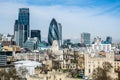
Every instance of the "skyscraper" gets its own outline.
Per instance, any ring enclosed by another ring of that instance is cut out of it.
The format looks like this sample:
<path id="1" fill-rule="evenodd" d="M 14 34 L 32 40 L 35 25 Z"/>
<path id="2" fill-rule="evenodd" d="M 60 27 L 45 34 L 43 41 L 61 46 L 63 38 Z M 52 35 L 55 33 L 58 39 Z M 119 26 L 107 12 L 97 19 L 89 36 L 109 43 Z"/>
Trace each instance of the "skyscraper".
<path id="1" fill-rule="evenodd" d="M 61 23 L 58 23 L 59 33 L 59 43 L 61 47 L 62 44 L 62 27 Z"/>
<path id="2" fill-rule="evenodd" d="M 112 44 L 112 37 L 108 36 L 107 35 L 106 40 L 104 43 L 108 44 Z"/>
<path id="3" fill-rule="evenodd" d="M 31 38 L 37 37 L 41 43 L 41 31 L 39 30 L 31 30 Z"/>
<path id="4" fill-rule="evenodd" d="M 17 45 L 19 44 L 19 38 L 18 33 L 19 35 L 18 26 L 18 20 L 15 20 L 14 27 L 14 38 Z"/>
<path id="5" fill-rule="evenodd" d="M 30 50 L 35 50 L 39 47 L 38 46 L 39 41 L 37 37 L 33 37 L 35 38 L 28 38 L 24 45 L 24 48 L 28 48 Z"/>
<path id="6" fill-rule="evenodd" d="M 53 41 L 56 40 L 58 41 L 59 46 L 61 46 L 62 42 L 61 44 L 62 40 L 62 27 L 60 23 L 56 23 L 58 22 L 53 18 L 51 22 L 50 23 L 48 35 L 48 41 L 49 45 L 52 45 Z"/>
<path id="7" fill-rule="evenodd" d="M 81 43 L 85 44 L 86 46 L 90 45 L 90 33 L 82 33 L 81 36 Z"/>
<path id="8" fill-rule="evenodd" d="M 30 27 L 29 24 L 29 8 L 21 8 L 19 9 L 18 20 L 15 21 L 14 30 L 14 36 L 16 37 L 14 37 L 17 45 L 18 45 L 22 47 L 23 47 L 23 46 L 25 42 L 29 36 L 29 31 Z"/>

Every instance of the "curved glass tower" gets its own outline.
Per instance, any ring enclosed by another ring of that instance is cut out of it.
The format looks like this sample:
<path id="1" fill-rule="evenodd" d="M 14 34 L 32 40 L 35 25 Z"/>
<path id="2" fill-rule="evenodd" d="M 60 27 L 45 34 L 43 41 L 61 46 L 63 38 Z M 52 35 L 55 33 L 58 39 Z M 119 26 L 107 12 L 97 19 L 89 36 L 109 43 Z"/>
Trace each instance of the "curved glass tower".
<path id="1" fill-rule="evenodd" d="M 48 35 L 48 41 L 49 45 L 53 45 L 52 44 L 54 40 L 58 40 L 58 44 L 59 43 L 60 37 L 59 25 L 58 24 L 54 18 L 53 18 L 51 22 L 50 23 Z"/>

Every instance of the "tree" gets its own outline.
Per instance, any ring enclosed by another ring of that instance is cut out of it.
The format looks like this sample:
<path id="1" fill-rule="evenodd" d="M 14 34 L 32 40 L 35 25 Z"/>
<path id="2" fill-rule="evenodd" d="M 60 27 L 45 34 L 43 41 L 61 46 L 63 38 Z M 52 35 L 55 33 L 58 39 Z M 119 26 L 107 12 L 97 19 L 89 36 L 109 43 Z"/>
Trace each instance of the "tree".
<path id="1" fill-rule="evenodd" d="M 19 77 L 24 78 L 25 78 L 27 73 L 28 73 L 28 69 L 27 71 L 26 67 L 19 67 L 18 69 L 18 73 Z"/>
<path id="2" fill-rule="evenodd" d="M 118 72 L 118 80 L 120 80 L 120 72 Z"/>
<path id="3" fill-rule="evenodd" d="M 54 63 L 53 68 L 53 69 L 57 70 L 61 68 L 60 63 L 60 61 L 53 61 L 53 65 Z"/>
<path id="4" fill-rule="evenodd" d="M 113 80 L 109 74 L 107 73 L 110 73 L 111 68 L 112 70 L 112 65 L 108 62 L 104 62 L 102 66 L 104 67 L 98 67 L 93 71 L 93 75 L 92 76 L 94 80 Z"/>
<path id="5" fill-rule="evenodd" d="M 81 76 L 79 72 L 81 71 L 77 69 L 72 69 L 70 70 L 69 71 L 68 77 L 79 78 L 81 78 Z"/>
<path id="6" fill-rule="evenodd" d="M 5 69 L 5 68 L 0 71 L 0 80 L 10 80 L 10 78 L 13 78 L 13 80 L 16 75 L 16 71 L 15 67 L 11 67 L 7 69 Z"/>

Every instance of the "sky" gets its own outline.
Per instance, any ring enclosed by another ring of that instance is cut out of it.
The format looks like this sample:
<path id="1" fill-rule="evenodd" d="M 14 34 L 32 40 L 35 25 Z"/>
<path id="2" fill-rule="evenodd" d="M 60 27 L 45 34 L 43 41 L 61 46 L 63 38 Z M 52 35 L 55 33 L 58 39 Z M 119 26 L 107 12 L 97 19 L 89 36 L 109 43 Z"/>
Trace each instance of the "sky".
<path id="1" fill-rule="evenodd" d="M 42 39 L 46 39 L 48 34 L 49 25 L 52 18 L 55 18 L 57 22 L 61 23 L 62 27 L 62 29 L 63 39 L 67 39 L 69 38 L 75 40 L 80 40 L 80 34 L 84 32 L 91 33 L 92 40 L 95 37 L 99 36 L 103 39 L 107 38 L 105 37 L 107 36 L 111 36 L 113 39 L 113 41 L 120 41 L 120 35 L 119 37 L 120 31 L 120 0 L 0 0 L 0 33 L 6 34 L 7 33 L 13 34 L 14 27 L 14 23 L 17 18 L 18 20 L 18 14 L 19 8 L 29 8 L 30 10 L 30 29 L 37 29 L 41 30 Z"/>

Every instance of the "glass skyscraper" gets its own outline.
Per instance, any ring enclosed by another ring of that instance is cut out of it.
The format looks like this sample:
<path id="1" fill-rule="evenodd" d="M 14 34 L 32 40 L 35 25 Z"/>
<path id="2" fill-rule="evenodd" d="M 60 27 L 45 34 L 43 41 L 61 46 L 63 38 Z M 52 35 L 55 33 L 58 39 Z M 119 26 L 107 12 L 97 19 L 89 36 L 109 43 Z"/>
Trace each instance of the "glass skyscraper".
<path id="1" fill-rule="evenodd" d="M 31 38 L 37 37 L 41 43 L 41 31 L 39 30 L 31 30 Z"/>
<path id="2" fill-rule="evenodd" d="M 106 41 L 103 42 L 107 44 L 112 44 L 112 37 L 108 36 L 106 37 Z"/>
<path id="3" fill-rule="evenodd" d="M 50 23 L 48 35 L 48 41 L 49 45 L 52 45 L 53 41 L 56 40 L 58 41 L 59 46 L 61 46 L 62 42 L 61 44 L 62 40 L 62 27 L 60 23 L 56 23 L 58 22 L 53 18 L 51 22 Z"/>
<path id="4" fill-rule="evenodd" d="M 58 23 L 59 33 L 59 43 L 61 47 L 62 44 L 62 27 L 61 23 Z"/>
<path id="5" fill-rule="evenodd" d="M 30 30 L 29 21 L 29 8 L 21 8 L 19 9 L 18 20 L 15 21 L 14 29 L 14 33 L 16 44 L 22 47 L 23 47 L 23 46 L 25 42 L 29 36 L 29 28 Z"/>
<path id="6" fill-rule="evenodd" d="M 87 46 L 91 45 L 90 44 L 90 33 L 82 33 L 81 36 L 81 43 L 82 43 Z"/>

